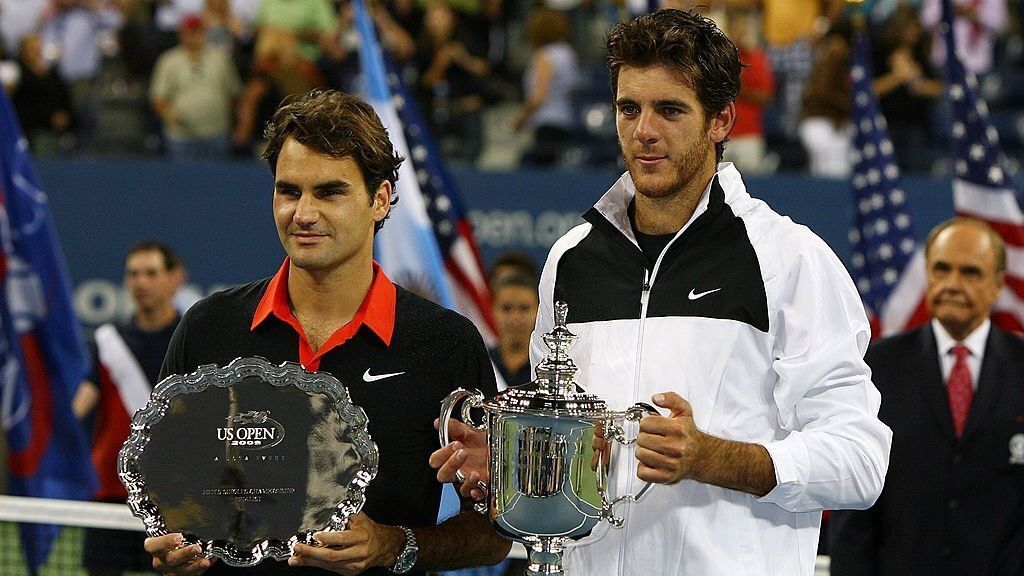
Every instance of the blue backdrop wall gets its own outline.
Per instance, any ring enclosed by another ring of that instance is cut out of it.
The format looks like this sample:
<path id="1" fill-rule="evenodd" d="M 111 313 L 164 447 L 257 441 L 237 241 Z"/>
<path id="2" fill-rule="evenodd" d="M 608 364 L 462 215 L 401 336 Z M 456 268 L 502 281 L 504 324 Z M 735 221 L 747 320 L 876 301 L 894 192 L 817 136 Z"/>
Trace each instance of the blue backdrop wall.
<path id="1" fill-rule="evenodd" d="M 84 323 L 91 326 L 123 316 L 128 308 L 121 288 L 122 256 L 129 245 L 144 237 L 165 241 L 180 252 L 187 264 L 193 287 L 202 293 L 273 274 L 284 256 L 277 239 L 271 215 L 272 179 L 266 167 L 256 162 L 220 163 L 190 163 L 159 161 L 38 160 L 37 166 L 51 205 L 75 289 L 76 309 Z M 485 262 L 504 250 L 523 250 L 542 263 L 552 242 L 580 220 L 580 216 L 619 175 L 599 172 L 500 172 L 454 171 L 453 175 L 466 204 Z M 797 176 L 774 176 L 767 179 L 747 179 L 748 191 L 817 233 L 846 261 L 850 251 L 847 236 L 853 211 L 848 183 Z M 923 236 L 930 227 L 953 214 L 949 182 L 924 179 L 904 179 L 918 236 Z"/>

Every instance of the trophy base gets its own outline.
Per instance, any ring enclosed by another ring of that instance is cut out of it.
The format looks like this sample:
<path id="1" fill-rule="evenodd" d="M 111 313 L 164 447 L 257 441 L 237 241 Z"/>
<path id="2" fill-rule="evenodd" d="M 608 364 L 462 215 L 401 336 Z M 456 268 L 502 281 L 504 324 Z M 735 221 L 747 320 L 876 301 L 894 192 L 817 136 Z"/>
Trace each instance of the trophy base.
<path id="1" fill-rule="evenodd" d="M 526 576 L 544 576 L 565 575 L 562 565 L 563 543 L 558 540 L 545 539 L 531 543 L 528 552 L 529 563 L 525 572 Z"/>

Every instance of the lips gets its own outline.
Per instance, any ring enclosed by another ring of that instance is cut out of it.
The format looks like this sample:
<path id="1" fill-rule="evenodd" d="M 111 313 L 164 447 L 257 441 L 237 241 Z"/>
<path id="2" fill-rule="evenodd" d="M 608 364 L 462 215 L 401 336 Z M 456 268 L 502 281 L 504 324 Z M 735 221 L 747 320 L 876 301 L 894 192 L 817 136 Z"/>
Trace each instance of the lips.
<path id="1" fill-rule="evenodd" d="M 327 238 L 327 235 L 323 234 L 310 233 L 306 232 L 299 233 L 292 233 L 291 235 L 298 244 L 313 244 L 317 243 L 323 239 Z"/>
<path id="2" fill-rule="evenodd" d="M 651 154 L 647 154 L 639 154 L 634 156 L 634 160 L 641 166 L 654 166 L 663 161 L 668 157 L 664 155 Z"/>

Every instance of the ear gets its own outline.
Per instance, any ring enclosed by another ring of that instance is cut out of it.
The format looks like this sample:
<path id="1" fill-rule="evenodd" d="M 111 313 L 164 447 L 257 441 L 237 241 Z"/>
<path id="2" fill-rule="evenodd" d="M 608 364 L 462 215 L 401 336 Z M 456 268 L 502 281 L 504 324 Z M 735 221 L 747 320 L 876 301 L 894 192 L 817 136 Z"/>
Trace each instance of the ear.
<path id="1" fill-rule="evenodd" d="M 719 143 L 726 139 L 731 131 L 735 122 L 736 116 L 736 111 L 735 102 L 731 102 L 722 109 L 722 110 L 712 117 L 709 123 L 708 134 L 712 142 Z"/>
<path id="2" fill-rule="evenodd" d="M 188 279 L 186 270 L 185 270 L 184 266 L 180 265 L 172 269 L 171 273 L 172 281 L 174 284 L 176 289 L 178 289 L 185 285 Z"/>
<path id="3" fill-rule="evenodd" d="M 384 179 L 374 194 L 372 203 L 373 211 L 373 218 L 375 222 L 380 222 L 386 218 L 391 208 L 391 199 L 393 191 L 392 184 L 390 181 Z"/>

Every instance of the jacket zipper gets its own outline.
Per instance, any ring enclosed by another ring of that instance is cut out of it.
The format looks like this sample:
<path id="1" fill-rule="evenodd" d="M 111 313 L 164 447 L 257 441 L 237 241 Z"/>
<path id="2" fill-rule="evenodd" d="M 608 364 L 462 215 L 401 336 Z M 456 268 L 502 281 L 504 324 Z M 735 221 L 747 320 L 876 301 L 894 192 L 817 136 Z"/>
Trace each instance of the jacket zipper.
<path id="1" fill-rule="evenodd" d="M 641 306 L 637 344 L 637 359 L 635 367 L 634 382 L 634 392 L 633 397 L 638 399 L 638 401 L 646 401 L 646 399 L 639 399 L 643 344 L 644 344 L 645 327 L 649 303 L 650 291 L 659 270 L 664 256 L 681 234 L 677 234 L 663 249 L 656 260 L 652 270 L 645 269 L 644 280 L 640 300 Z"/>
<path id="2" fill-rule="evenodd" d="M 637 340 L 637 360 L 635 365 L 634 384 L 634 399 L 639 393 L 641 370 L 641 354 L 644 340 L 645 324 L 649 301 L 652 279 L 653 279 L 651 271 L 645 268 L 643 285 L 640 300 L 641 307 Z M 657 270 L 657 262 L 654 269 Z"/>
<path id="3" fill-rule="evenodd" d="M 634 381 L 634 388 L 633 397 L 641 401 L 647 401 L 639 398 L 643 348 L 646 322 L 651 288 L 664 256 L 681 234 L 677 233 L 663 249 L 656 260 L 652 270 L 645 268 L 644 278 L 640 300 L 641 307 L 637 340 L 637 348 Z M 627 505 L 623 511 L 624 524 L 622 528 L 624 537 L 620 540 L 619 563 L 619 574 L 624 574 L 625 543 L 627 539 L 629 526 L 628 518 L 631 507 Z M 631 493 L 633 488 L 633 479 L 636 474 L 631 474 L 626 489 L 627 493 Z"/>

